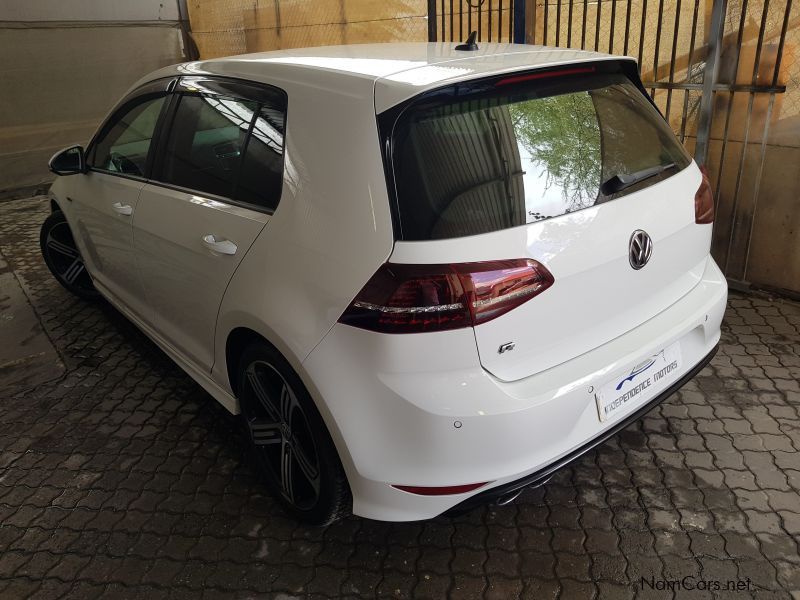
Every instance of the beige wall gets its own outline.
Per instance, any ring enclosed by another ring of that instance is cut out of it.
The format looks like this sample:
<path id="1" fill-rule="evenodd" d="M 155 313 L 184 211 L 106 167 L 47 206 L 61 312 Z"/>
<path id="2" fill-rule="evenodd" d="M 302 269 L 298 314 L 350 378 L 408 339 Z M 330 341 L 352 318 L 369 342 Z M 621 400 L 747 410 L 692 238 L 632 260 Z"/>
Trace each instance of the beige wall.
<path id="1" fill-rule="evenodd" d="M 800 148 L 774 145 L 769 145 L 766 150 L 767 154 L 756 207 L 754 213 L 751 247 L 746 268 L 746 280 L 774 287 L 800 292 L 800 175 L 798 171 L 800 164 Z M 800 122 L 795 126 L 800 128 Z"/>
<path id="2" fill-rule="evenodd" d="M 193 35 L 203 58 L 285 48 L 355 43 L 400 41 L 427 41 L 427 0 L 275 0 L 188 0 L 188 9 Z"/>
<path id="3" fill-rule="evenodd" d="M 27 0 L 16 2 L 0 2 L 0 152 L 0 198 L 19 189 L 37 185 L 51 180 L 46 162 L 53 153 L 72 142 L 85 143 L 108 110 L 137 79 L 156 68 L 185 60 L 179 22 L 182 12 L 178 0 L 89 0 L 78 2 L 53 2 L 49 0 Z"/>
<path id="4" fill-rule="evenodd" d="M 10 28 L 0 30 L 0 79 L 3 83 L 0 92 L 0 194 L 7 191 L 36 185 L 51 180 L 46 161 L 58 150 L 72 143 L 86 143 L 100 121 L 119 98 L 137 79 L 156 68 L 182 60 L 180 30 L 169 26 L 129 26 L 108 27 Z"/>

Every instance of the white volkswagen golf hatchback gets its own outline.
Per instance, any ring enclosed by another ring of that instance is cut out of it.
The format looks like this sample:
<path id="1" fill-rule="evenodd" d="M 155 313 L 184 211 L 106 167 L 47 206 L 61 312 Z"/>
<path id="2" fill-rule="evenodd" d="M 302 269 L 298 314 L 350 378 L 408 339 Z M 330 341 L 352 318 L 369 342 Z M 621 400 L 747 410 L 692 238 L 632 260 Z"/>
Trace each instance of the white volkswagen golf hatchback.
<path id="1" fill-rule="evenodd" d="M 458 51 L 453 45 L 420 43 L 331 47 L 263 53 L 189 63 L 163 69 L 137 83 L 110 114 L 86 147 L 72 147 L 53 157 L 52 213 L 41 228 L 41 247 L 48 266 L 65 287 L 83 297 L 102 295 L 136 324 L 230 412 L 241 414 L 256 461 L 271 491 L 296 518 L 320 525 L 348 513 L 394 521 L 424 519 L 490 499 L 505 502 L 594 447 L 665 399 L 708 363 L 718 344 L 727 283 L 709 254 L 714 209 L 708 180 L 679 143 L 645 92 L 633 60 L 588 52 L 518 45 L 483 44 L 477 51 Z"/>

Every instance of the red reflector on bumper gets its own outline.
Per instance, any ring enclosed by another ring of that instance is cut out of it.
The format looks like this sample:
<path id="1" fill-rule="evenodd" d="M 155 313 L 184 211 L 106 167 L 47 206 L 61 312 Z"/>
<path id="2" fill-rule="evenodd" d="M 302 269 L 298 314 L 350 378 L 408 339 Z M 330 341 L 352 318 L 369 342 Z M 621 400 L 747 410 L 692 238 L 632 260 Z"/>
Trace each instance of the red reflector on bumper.
<path id="1" fill-rule="evenodd" d="M 487 484 L 487 482 L 476 483 L 452 486 L 434 487 L 410 486 L 400 485 L 392 485 L 394 488 L 417 495 L 431 496 L 452 495 L 464 493 L 472 491 Z"/>

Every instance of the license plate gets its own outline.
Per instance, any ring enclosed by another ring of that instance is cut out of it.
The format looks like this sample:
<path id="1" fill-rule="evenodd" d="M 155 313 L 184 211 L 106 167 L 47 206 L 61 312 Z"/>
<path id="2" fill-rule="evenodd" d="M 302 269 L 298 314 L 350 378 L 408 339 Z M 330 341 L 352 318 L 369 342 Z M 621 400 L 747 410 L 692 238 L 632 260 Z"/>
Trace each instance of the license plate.
<path id="1" fill-rule="evenodd" d="M 604 422 L 629 411 L 632 407 L 644 405 L 675 382 L 680 377 L 682 360 L 679 341 L 635 364 L 627 373 L 624 372 L 614 379 L 601 386 L 595 395 L 599 419 Z"/>

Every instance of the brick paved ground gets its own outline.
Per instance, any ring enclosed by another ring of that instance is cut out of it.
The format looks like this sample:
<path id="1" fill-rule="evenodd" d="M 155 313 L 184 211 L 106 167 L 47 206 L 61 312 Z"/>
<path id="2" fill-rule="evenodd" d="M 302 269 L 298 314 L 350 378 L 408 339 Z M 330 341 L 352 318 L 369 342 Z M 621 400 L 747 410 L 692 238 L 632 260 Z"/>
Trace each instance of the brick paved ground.
<path id="1" fill-rule="evenodd" d="M 533 598 L 630 597 L 641 592 L 641 578 L 751 579 L 757 598 L 791 597 L 791 590 L 800 590 L 800 305 L 732 294 L 720 353 L 695 381 L 643 420 L 557 476 L 544 488 L 527 491 L 511 506 L 481 508 L 461 517 L 411 524 L 387 524 L 352 518 L 320 531 L 303 528 L 288 520 L 262 490 L 235 434 L 237 423 L 135 328 L 105 303 L 88 304 L 71 297 L 49 276 L 38 255 L 38 227 L 49 209 L 42 198 L 0 203 L 0 250 L 16 273 L 66 366 L 64 375 L 26 390 L 0 390 L 0 598 L 44 597 L 237 597 L 351 596 Z M 673 594 L 644 588 L 644 597 L 667 598 Z M 694 592 L 692 598 L 712 597 L 708 592 Z"/>

